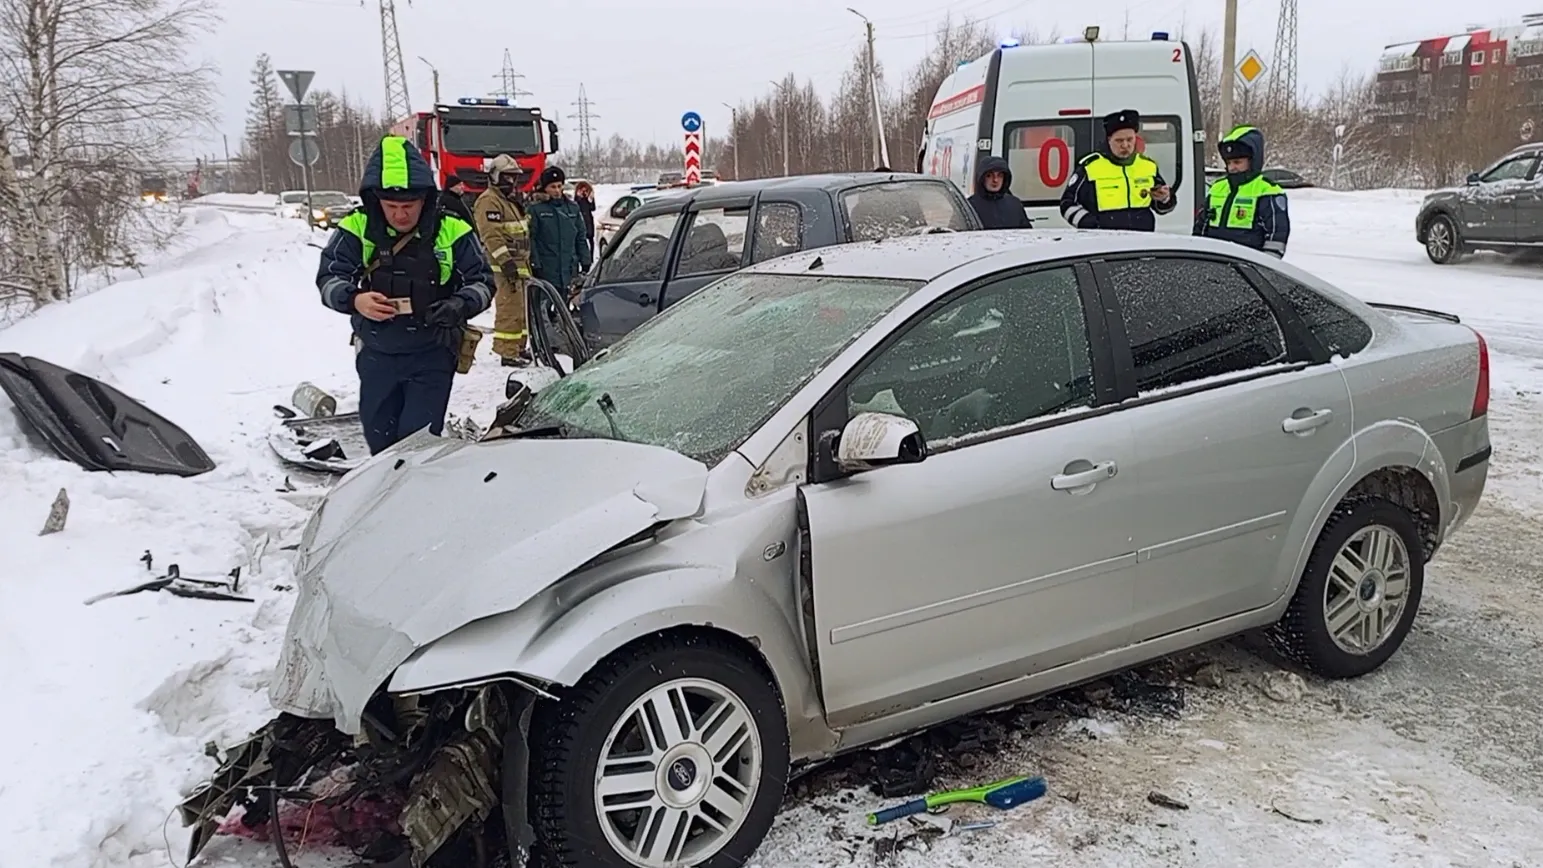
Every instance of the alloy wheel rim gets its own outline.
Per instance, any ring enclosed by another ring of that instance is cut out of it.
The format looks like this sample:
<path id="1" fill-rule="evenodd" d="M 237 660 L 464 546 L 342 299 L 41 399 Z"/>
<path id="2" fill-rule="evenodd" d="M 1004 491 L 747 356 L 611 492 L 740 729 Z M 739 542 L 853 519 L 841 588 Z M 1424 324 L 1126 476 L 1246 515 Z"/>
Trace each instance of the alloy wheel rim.
<path id="1" fill-rule="evenodd" d="M 1367 655 L 1382 647 L 1398 627 L 1407 605 L 1410 585 L 1410 556 L 1402 537 L 1392 529 L 1381 525 L 1372 525 L 1357 532 L 1340 549 L 1331 564 L 1324 594 L 1324 619 L 1329 635 L 1339 648 L 1350 654 Z"/>
<path id="2" fill-rule="evenodd" d="M 594 801 L 600 825 L 610 846 L 631 864 L 644 868 L 701 864 L 722 849 L 737 834 L 757 794 L 764 759 L 760 734 L 743 700 L 731 690 L 711 680 L 676 679 L 651 689 L 632 703 L 613 726 L 604 743 L 594 778 Z"/>
<path id="3" fill-rule="evenodd" d="M 1431 253 L 1438 259 L 1445 259 L 1449 254 L 1451 246 L 1451 234 L 1446 223 L 1439 220 L 1429 228 L 1427 245 Z"/>

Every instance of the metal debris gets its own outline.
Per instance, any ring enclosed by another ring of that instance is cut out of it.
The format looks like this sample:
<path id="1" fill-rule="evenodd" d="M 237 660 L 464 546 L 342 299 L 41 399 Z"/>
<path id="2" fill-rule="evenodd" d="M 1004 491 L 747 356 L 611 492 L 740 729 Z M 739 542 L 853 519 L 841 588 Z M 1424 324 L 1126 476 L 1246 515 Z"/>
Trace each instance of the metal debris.
<path id="1" fill-rule="evenodd" d="M 1149 803 L 1158 806 L 1176 810 L 1189 810 L 1188 804 L 1155 790 L 1151 790 L 1146 797 Z"/>

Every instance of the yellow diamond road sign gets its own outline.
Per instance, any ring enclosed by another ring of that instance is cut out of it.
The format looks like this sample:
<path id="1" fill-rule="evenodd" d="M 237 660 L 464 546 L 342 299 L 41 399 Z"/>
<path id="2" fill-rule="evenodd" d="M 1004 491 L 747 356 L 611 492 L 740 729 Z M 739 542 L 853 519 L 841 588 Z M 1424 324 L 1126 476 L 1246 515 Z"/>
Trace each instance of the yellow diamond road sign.
<path id="1" fill-rule="evenodd" d="M 1250 49 L 1236 67 L 1236 74 L 1245 87 L 1250 87 L 1262 78 L 1266 70 L 1266 66 L 1255 50 Z"/>

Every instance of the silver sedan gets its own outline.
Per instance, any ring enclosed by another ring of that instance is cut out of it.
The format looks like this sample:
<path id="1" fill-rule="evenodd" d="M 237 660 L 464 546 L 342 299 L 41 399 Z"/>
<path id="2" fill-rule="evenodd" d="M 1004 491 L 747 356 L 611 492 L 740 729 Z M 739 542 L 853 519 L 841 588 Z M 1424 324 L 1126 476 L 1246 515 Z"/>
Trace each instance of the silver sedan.
<path id="1" fill-rule="evenodd" d="M 297 603 L 271 695 L 277 707 L 325 730 L 452 749 L 475 809 L 402 819 L 414 853 L 433 852 L 460 822 L 477 829 L 494 801 L 530 806 L 505 814 L 508 841 L 538 840 L 567 864 L 605 866 L 739 865 L 750 858 L 780 805 L 790 768 L 1262 626 L 1283 653 L 1328 678 L 1354 677 L 1377 669 L 1404 642 L 1420 602 L 1424 565 L 1479 504 L 1488 468 L 1488 354 L 1477 332 L 1438 312 L 1370 307 L 1289 264 L 1231 245 L 1170 236 L 1029 231 L 911 237 L 804 252 L 754 266 L 702 290 L 539 394 L 516 395 L 485 442 L 453 442 L 419 434 L 354 471 L 321 505 L 302 539 Z M 426 772 L 407 785 L 411 788 L 449 788 Z"/>

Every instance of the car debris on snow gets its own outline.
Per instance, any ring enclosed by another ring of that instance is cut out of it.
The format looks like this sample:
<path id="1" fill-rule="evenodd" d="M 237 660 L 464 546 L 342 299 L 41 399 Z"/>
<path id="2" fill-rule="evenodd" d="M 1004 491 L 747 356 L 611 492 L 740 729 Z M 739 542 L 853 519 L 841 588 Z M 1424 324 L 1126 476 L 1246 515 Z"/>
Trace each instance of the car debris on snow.
<path id="1" fill-rule="evenodd" d="M 1148 791 L 1146 798 L 1148 802 L 1154 805 L 1175 810 L 1189 810 L 1189 804 L 1180 800 L 1174 798 L 1156 790 Z"/>
<path id="2" fill-rule="evenodd" d="M 70 501 L 66 489 L 61 487 L 51 507 L 42 529 L 39 533 L 40 537 L 64 531 L 70 505 Z"/>
<path id="3" fill-rule="evenodd" d="M 101 381 L 34 357 L 0 352 L 0 387 L 11 399 L 19 416 L 28 423 L 57 455 L 91 471 L 130 471 L 193 477 L 215 469 L 215 463 L 188 433 L 128 396 Z"/>
<path id="4" fill-rule="evenodd" d="M 218 601 L 245 602 L 256 602 L 253 598 L 239 594 L 241 566 L 232 569 L 223 580 L 219 580 L 182 576 L 179 565 L 175 564 L 168 565 L 166 573 L 148 581 L 126 589 L 99 594 L 85 600 L 84 604 L 89 606 L 106 599 L 146 592 L 164 591 L 177 597 Z M 147 550 L 140 559 L 146 566 L 147 571 L 152 569 L 153 557 Z"/>

